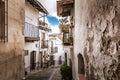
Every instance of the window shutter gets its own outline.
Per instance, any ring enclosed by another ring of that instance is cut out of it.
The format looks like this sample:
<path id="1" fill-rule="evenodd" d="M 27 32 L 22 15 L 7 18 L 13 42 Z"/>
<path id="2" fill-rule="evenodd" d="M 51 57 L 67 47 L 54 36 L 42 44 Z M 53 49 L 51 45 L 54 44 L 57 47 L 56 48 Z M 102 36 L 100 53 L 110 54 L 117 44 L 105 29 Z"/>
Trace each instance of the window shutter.
<path id="1" fill-rule="evenodd" d="M 7 41 L 8 33 L 7 35 L 8 31 L 7 33 L 8 29 L 7 31 L 8 27 L 8 23 L 7 19 L 8 17 L 7 16 L 8 12 L 7 14 L 8 9 L 7 11 L 8 7 L 7 2 L 8 4 L 7 0 L 0 0 L 0 42 L 6 42 Z"/>

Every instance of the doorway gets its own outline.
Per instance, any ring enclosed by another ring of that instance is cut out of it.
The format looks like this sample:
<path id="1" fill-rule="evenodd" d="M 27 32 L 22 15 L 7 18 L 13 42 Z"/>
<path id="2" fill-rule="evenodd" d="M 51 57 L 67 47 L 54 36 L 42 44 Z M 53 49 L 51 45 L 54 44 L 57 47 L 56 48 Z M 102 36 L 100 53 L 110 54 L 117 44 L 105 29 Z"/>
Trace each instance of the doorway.
<path id="1" fill-rule="evenodd" d="M 54 65 L 54 55 L 50 55 L 50 65 Z"/>
<path id="2" fill-rule="evenodd" d="M 42 62 L 43 56 L 42 58 L 43 55 L 41 51 L 39 54 L 39 65 L 41 69 L 42 67 L 42 66 L 43 60 Z"/>
<path id="3" fill-rule="evenodd" d="M 63 64 L 62 63 L 61 56 L 59 56 L 59 65 Z"/>
<path id="4" fill-rule="evenodd" d="M 84 66 L 85 68 L 84 64 L 84 60 L 82 54 L 79 53 L 78 56 L 78 68 L 79 80 L 85 80 L 85 69 Z"/>
<path id="5" fill-rule="evenodd" d="M 67 64 L 67 53 L 65 53 L 65 64 Z"/>
<path id="6" fill-rule="evenodd" d="M 30 70 L 34 70 L 35 68 L 36 63 L 35 65 L 36 61 L 35 63 L 36 60 L 36 51 L 32 51 L 30 55 Z"/>

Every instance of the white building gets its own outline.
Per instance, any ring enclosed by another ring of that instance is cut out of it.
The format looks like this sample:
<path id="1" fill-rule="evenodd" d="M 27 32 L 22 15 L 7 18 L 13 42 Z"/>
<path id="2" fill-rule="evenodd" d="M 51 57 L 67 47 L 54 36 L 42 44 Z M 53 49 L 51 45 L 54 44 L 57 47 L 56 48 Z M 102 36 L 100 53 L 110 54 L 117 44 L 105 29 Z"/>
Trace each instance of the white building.
<path id="1" fill-rule="evenodd" d="M 44 19 L 39 21 L 39 26 L 40 30 L 39 30 L 40 44 L 40 49 L 39 60 L 39 64 L 41 65 L 39 65 L 41 68 L 48 67 L 48 52 L 49 54 L 48 49 L 48 42 L 49 38 L 48 34 L 51 30 L 48 26 L 48 24 L 44 22 L 45 17 L 42 18 Z"/>
<path id="2" fill-rule="evenodd" d="M 25 52 L 25 71 L 29 73 L 31 71 L 39 68 L 39 57 L 40 45 L 38 44 L 40 44 L 39 40 L 40 42 L 39 29 L 39 22 L 38 24 L 39 16 L 39 11 L 44 12 L 42 13 L 47 13 L 46 9 L 40 4 L 41 3 L 35 0 L 26 0 L 25 5 L 25 25 L 24 29 L 25 43 L 25 48 L 24 46 Z"/>
<path id="3" fill-rule="evenodd" d="M 50 56 L 49 57 L 51 58 L 49 58 L 51 62 L 53 61 L 54 61 L 53 64 L 56 66 L 62 65 L 64 62 L 65 61 L 64 57 L 65 59 L 64 54 L 65 56 L 64 52 L 62 40 L 60 38 L 61 35 L 59 34 L 52 34 L 51 36 L 50 34 L 49 45 L 49 52 L 50 50 L 49 54 Z M 51 63 L 51 64 L 52 64 L 52 63 Z"/>

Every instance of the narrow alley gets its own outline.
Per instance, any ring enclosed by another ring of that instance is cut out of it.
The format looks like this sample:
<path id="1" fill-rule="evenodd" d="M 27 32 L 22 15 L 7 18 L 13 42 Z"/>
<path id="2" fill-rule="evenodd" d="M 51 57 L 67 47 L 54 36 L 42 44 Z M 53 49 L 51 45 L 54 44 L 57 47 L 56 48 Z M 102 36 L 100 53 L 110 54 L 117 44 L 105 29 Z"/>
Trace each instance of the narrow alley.
<path id="1" fill-rule="evenodd" d="M 0 80 L 120 80 L 120 0 L 0 0 Z"/>
<path id="2" fill-rule="evenodd" d="M 42 69 L 36 72 L 33 72 L 27 76 L 26 75 L 26 79 L 24 80 L 61 80 L 60 68 L 58 67 L 54 68 Z"/>

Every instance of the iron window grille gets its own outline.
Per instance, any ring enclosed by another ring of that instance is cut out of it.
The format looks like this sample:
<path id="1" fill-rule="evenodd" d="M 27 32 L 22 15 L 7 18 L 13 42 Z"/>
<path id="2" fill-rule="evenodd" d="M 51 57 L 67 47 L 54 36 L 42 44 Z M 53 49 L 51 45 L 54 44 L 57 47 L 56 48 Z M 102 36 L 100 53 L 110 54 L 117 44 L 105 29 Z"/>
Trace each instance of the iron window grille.
<path id="1" fill-rule="evenodd" d="M 7 42 L 8 40 L 8 0 L 0 0 L 0 42 Z"/>

